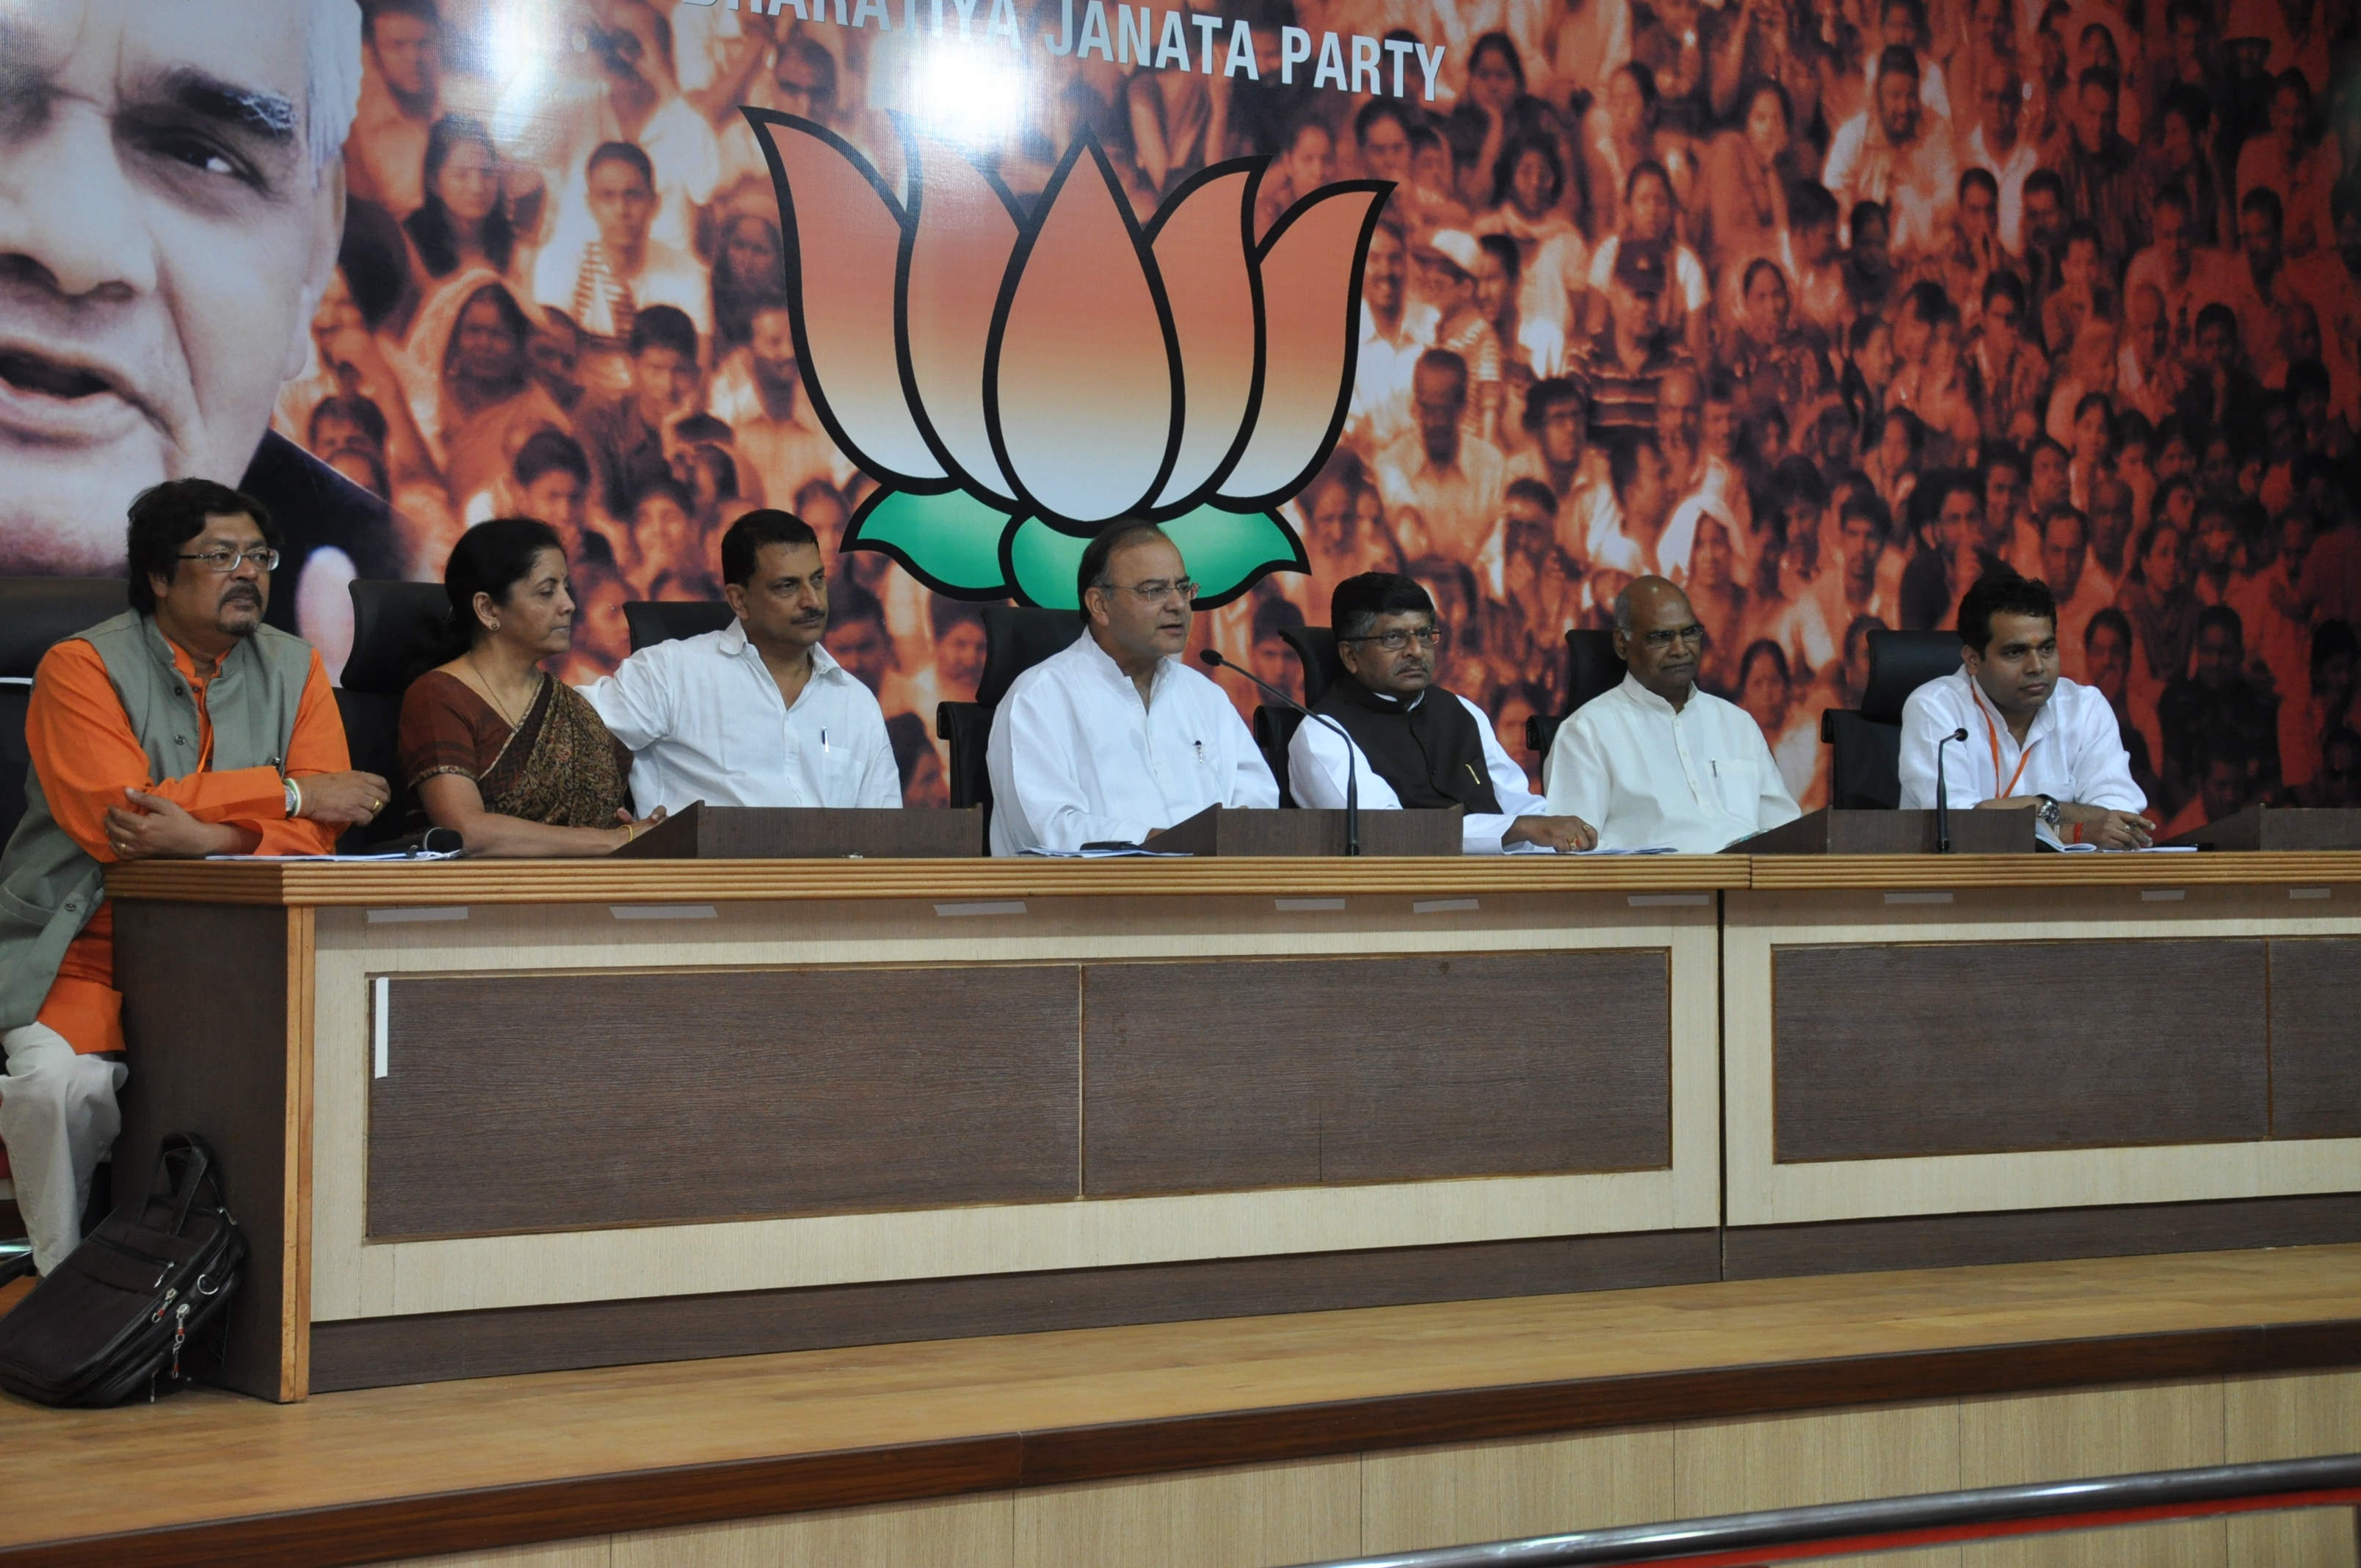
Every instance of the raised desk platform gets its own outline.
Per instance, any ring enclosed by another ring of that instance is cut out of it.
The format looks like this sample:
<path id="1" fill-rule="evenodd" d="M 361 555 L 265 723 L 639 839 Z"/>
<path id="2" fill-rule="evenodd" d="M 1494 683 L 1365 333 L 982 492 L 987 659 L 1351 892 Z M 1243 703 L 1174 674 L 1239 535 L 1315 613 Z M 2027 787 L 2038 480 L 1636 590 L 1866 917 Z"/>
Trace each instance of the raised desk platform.
<path id="1" fill-rule="evenodd" d="M 230 1385 L 268 1398 L 442 1378 L 1046 1329 L 1625 1288 L 1758 1275 L 2361 1239 L 2357 970 L 2361 853 L 2241 855 L 728 862 L 139 865 L 112 874 L 134 1073 L 122 1149 L 137 1168 L 167 1127 L 191 1125 L 221 1143 L 258 1256 L 233 1336 Z M 1995 998 L 2024 981 L 2057 1004 L 2008 1010 Z"/>
<path id="2" fill-rule="evenodd" d="M 111 1411 L 45 1411 L 0 1399 L 0 1564 L 312 1568 L 573 1540 L 579 1552 L 497 1562 L 685 1568 L 764 1563 L 890 1563 L 899 1568 L 1100 1568 L 1110 1563 L 1241 1568 L 1730 1510 L 2360 1449 L 2361 1247 L 2343 1246 L 1699 1286 L 1065 1332 L 566 1373 L 353 1392 L 281 1407 L 203 1390 Z M 2167 1528 L 2067 1557 L 1971 1561 L 2306 1568 L 2353 1562 L 2350 1511 Z M 1897 1568 L 1959 1567 L 1951 1550 L 1878 1560 Z"/>

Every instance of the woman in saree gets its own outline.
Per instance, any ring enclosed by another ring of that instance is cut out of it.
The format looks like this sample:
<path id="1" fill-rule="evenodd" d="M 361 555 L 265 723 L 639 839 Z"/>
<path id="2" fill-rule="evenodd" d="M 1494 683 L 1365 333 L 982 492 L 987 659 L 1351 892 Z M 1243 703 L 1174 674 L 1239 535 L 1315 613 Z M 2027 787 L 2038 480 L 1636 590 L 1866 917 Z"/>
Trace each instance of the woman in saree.
<path id="1" fill-rule="evenodd" d="M 544 428 L 570 433 L 570 416 L 531 375 L 532 323 L 510 289 L 494 274 L 477 268 L 450 279 L 429 295 L 405 347 L 412 366 L 412 407 L 442 468 L 454 506 L 464 515 L 484 516 L 474 505 L 508 472 L 524 440 Z"/>
<path id="2" fill-rule="evenodd" d="M 569 589 L 566 557 L 554 528 L 534 519 L 495 519 L 467 531 L 452 552 L 445 577 L 454 638 L 466 651 L 414 681 L 404 696 L 399 735 L 401 766 L 430 825 L 457 830 L 471 849 L 503 857 L 591 856 L 608 853 L 662 820 L 663 812 L 635 822 L 627 808 L 630 752 L 614 740 L 585 699 L 541 666 L 568 653 L 577 608 Z"/>

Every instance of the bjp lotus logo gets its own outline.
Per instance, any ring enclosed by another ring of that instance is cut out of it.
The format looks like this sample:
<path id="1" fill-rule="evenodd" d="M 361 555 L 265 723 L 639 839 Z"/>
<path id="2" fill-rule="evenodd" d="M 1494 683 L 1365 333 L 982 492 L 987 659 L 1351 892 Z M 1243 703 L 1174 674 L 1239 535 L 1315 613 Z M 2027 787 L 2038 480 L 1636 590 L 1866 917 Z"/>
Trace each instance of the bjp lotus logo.
<path id="1" fill-rule="evenodd" d="M 1185 184 L 1140 228 L 1101 148 L 1087 136 L 1071 147 L 1029 212 L 952 145 L 921 137 L 912 141 L 906 204 L 846 141 L 810 121 L 751 108 L 743 110 L 766 148 L 780 205 L 798 356 L 812 406 L 845 453 L 884 484 L 851 521 L 844 546 L 885 551 L 938 592 L 1072 608 L 1079 559 L 1088 539 L 1111 520 L 1140 515 L 1162 521 L 1182 550 L 1205 607 L 1226 602 L 1272 569 L 1305 569 L 1301 542 L 1272 510 L 1316 475 L 1341 431 L 1353 379 L 1362 263 L 1387 185 L 1362 181 L 1325 187 L 1293 207 L 1257 244 L 1252 219 L 1261 159 L 1217 165 Z"/>

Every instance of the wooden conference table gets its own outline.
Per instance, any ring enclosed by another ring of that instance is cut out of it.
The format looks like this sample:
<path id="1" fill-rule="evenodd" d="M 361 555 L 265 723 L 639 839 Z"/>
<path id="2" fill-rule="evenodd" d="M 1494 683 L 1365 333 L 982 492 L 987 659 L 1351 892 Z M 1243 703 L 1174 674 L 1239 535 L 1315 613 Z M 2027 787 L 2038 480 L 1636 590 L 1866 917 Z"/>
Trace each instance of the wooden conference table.
<path id="1" fill-rule="evenodd" d="M 133 1066 L 116 1192 L 127 1202 L 165 1130 L 200 1130 L 219 1146 L 256 1255 L 232 1329 L 224 1381 L 260 1397 L 601 1365 L 1105 1324 L 1977 1261 L 2361 1239 L 2361 851 L 2182 855 L 503 862 L 141 864 L 110 872 Z"/>

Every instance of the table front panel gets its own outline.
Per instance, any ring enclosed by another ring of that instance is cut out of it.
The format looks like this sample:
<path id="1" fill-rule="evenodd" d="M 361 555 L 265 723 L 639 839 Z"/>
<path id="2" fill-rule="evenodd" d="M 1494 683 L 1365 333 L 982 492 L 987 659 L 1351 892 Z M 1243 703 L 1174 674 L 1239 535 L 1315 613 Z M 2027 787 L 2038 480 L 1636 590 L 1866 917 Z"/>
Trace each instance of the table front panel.
<path id="1" fill-rule="evenodd" d="M 385 1076 L 371 1082 L 368 1207 L 370 1236 L 445 1235 L 796 1212 L 1072 1198 L 1078 1183 L 1075 1152 L 1077 966 L 1050 964 L 939 970 L 832 968 L 525 976 L 479 975 L 391 979 Z"/>
<path id="2" fill-rule="evenodd" d="M 1084 1190 L 1092 1197 L 1451 1177 L 1659 1169 L 1671 1165 L 1670 955 L 1658 948 L 1319 959 L 1088 965 L 1084 978 Z"/>
<path id="3" fill-rule="evenodd" d="M 2272 941 L 2270 1030 L 2272 1135 L 2284 1139 L 2361 1136 L 2361 939 L 2326 938 Z"/>
<path id="4" fill-rule="evenodd" d="M 1773 958 L 1776 1159 L 1781 1163 L 2257 1140 L 2269 1135 L 2268 971 L 2262 940 L 2013 941 L 1777 948 Z"/>

